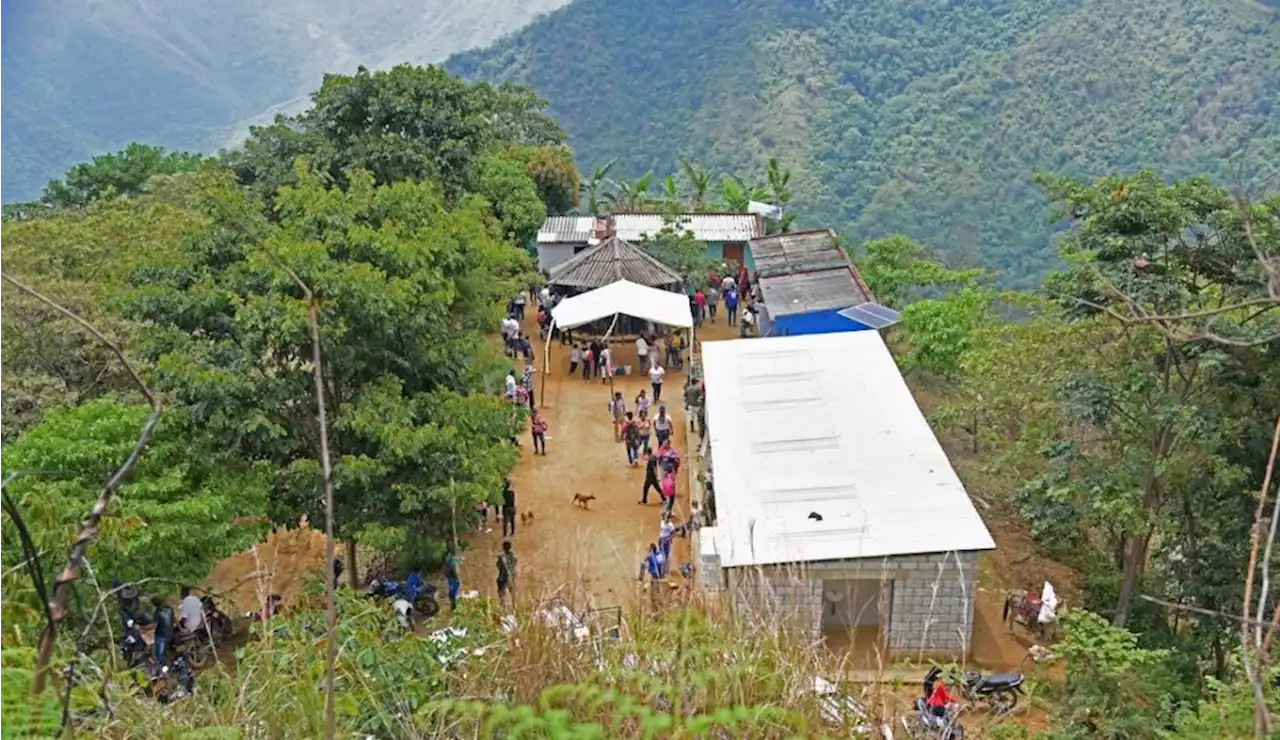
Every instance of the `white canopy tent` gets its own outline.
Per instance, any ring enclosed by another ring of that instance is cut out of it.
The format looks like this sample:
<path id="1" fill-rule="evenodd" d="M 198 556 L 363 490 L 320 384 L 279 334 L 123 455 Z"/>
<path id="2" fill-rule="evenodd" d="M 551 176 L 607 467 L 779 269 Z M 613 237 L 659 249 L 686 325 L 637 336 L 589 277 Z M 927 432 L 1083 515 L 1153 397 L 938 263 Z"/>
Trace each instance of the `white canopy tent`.
<path id="1" fill-rule="evenodd" d="M 565 299 L 552 309 L 552 317 L 556 326 L 565 329 L 571 329 L 598 320 L 620 314 L 647 320 L 657 324 L 681 328 L 690 328 L 694 325 L 687 296 L 641 285 L 624 280 L 620 280 L 603 287 Z"/>
<path id="2" fill-rule="evenodd" d="M 604 336 L 606 342 L 613 331 L 618 315 L 624 315 L 649 321 L 657 324 L 689 330 L 692 336 L 693 319 L 688 296 L 645 286 L 625 280 L 619 280 L 602 287 L 563 300 L 552 309 L 552 328 L 572 329 L 599 320 L 612 317 L 614 321 Z M 551 340 L 549 334 L 544 346 L 543 391 L 542 396 L 545 401 L 546 376 L 549 372 Z M 610 374 L 610 395 L 612 398 L 613 378 Z"/>

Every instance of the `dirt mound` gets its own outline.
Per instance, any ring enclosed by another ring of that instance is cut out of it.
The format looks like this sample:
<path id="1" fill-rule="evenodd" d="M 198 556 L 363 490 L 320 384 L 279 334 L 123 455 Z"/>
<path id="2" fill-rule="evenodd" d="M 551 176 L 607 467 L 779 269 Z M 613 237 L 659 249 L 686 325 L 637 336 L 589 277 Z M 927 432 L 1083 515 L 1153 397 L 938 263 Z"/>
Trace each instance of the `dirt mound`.
<path id="1" fill-rule="evenodd" d="M 229 557 L 217 563 L 205 585 L 211 590 L 224 594 L 224 610 L 234 613 L 242 613 L 260 608 L 270 594 L 281 594 L 285 606 L 296 607 L 306 598 L 304 587 L 310 582 L 322 580 L 330 570 L 324 549 L 325 539 L 324 532 L 311 529 L 304 518 L 297 529 L 278 528 L 269 533 L 265 540 L 249 550 Z"/>

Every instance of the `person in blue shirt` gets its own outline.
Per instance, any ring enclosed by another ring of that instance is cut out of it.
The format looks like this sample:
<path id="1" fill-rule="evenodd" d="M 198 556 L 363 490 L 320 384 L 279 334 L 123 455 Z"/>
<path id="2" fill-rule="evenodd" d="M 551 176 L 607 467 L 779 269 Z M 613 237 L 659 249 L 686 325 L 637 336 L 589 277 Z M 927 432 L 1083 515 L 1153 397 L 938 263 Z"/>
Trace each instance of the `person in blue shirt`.
<path id="1" fill-rule="evenodd" d="M 656 545 L 651 543 L 649 546 L 648 552 L 643 561 L 639 580 L 643 581 L 646 572 L 654 582 L 662 579 L 665 572 L 665 559 L 662 553 Z"/>
<path id="2" fill-rule="evenodd" d="M 726 315 L 730 326 L 735 325 L 737 320 L 736 311 L 739 300 L 738 292 L 734 289 L 729 289 L 724 294 L 724 299 L 726 310 Z"/>
<path id="3" fill-rule="evenodd" d="M 450 554 L 447 558 L 443 570 L 447 585 L 447 592 L 450 603 L 451 610 L 456 609 L 456 604 L 460 594 L 460 579 L 458 571 L 458 562 L 455 555 Z"/>

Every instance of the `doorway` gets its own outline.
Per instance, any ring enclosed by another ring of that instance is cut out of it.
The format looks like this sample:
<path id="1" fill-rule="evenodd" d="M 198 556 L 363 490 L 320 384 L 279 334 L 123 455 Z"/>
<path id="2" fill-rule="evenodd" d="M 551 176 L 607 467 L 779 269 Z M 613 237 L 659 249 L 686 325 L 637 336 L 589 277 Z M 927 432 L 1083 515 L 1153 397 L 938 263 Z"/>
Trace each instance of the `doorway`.
<path id="1" fill-rule="evenodd" d="M 744 264 L 744 243 L 724 243 L 723 248 L 723 259 L 728 262 L 733 262 L 739 265 Z"/>
<path id="2" fill-rule="evenodd" d="M 845 653 L 856 666 L 875 666 L 878 656 L 887 659 L 885 648 L 886 627 L 890 622 L 890 608 L 892 601 L 892 581 L 865 579 L 834 579 L 822 581 L 823 601 L 822 630 L 827 647 L 834 652 Z"/>

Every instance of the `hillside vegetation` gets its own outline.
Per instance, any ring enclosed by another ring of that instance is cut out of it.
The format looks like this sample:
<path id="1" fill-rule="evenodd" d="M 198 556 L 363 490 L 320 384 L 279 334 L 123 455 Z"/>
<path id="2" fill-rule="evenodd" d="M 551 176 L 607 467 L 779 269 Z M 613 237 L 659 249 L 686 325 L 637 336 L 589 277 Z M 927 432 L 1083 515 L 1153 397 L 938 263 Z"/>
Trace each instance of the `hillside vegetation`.
<path id="1" fill-rule="evenodd" d="M 287 0 L 269 3 L 220 0 L 200 3 L 95 2 L 91 3 L 6 3 L 3 55 L 5 72 L 3 201 L 7 203 L 35 198 L 45 183 L 79 162 L 137 140 L 176 149 L 210 153 L 243 139 L 249 122 L 269 123 L 277 111 L 298 113 L 325 73 L 351 72 L 360 64 L 371 67 L 440 61 L 452 53 L 487 43 L 564 4 L 565 0 L 469 0 L 465 3 L 380 0 L 355 4 L 321 0 Z"/>
<path id="2" fill-rule="evenodd" d="M 627 175 L 672 171 L 682 156 L 726 172 L 760 171 L 773 155 L 794 171 L 798 224 L 832 225 L 856 241 L 900 231 L 937 247 L 949 258 L 998 268 L 1019 285 L 1044 272 L 1055 260 L 1051 206 L 1033 179 L 1038 171 L 1089 177 L 1153 167 L 1170 177 L 1209 172 L 1226 182 L 1257 186 L 1280 173 L 1280 15 L 1271 7 L 1246 0 L 1040 0 L 841 2 L 834 0 L 579 1 L 485 50 L 456 55 L 447 66 L 465 76 L 526 82 L 548 98 L 586 170 L 618 156 Z"/>
<path id="3" fill-rule="evenodd" d="M 706 171 L 690 163 L 656 192 L 633 184 L 601 195 L 597 173 L 580 179 L 563 129 L 528 88 L 464 82 L 440 69 L 407 66 L 327 77 L 303 113 L 254 130 L 243 149 L 206 159 L 140 145 L 75 166 L 37 202 L 6 211 L 3 226 L 3 500 L 0 596 L 4 737 L 201 738 L 775 738 L 851 736 L 849 724 L 898 725 L 911 711 L 921 664 L 900 666 L 912 685 L 867 691 L 865 717 L 832 717 L 812 691 L 815 675 L 838 681 L 843 665 L 777 618 L 767 594 L 751 617 L 703 601 L 696 576 L 669 590 L 659 571 L 623 618 L 618 638 L 569 644 L 563 631 L 538 628 L 536 595 L 520 589 L 510 608 L 478 591 L 410 633 L 398 626 L 386 602 L 363 598 L 362 576 L 464 573 L 469 589 L 493 572 L 468 540 L 479 504 L 498 505 L 516 467 L 532 461 L 518 445 L 531 411 L 501 396 L 511 362 L 491 340 L 509 299 L 539 280 L 526 246 L 545 218 L 583 200 L 685 208 L 750 198 L 732 178 L 717 197 Z M 1262 740 L 1280 725 L 1280 594 L 1272 587 L 1280 410 L 1280 196 L 1243 199 L 1205 176 L 1171 178 L 1146 170 L 1094 180 L 1046 176 L 1044 193 L 1072 224 L 1059 253 L 1065 266 L 1025 292 L 999 289 L 988 270 L 948 267 L 930 249 L 901 234 L 857 244 L 862 273 L 881 301 L 903 314 L 887 339 L 908 382 L 929 392 L 931 419 L 985 518 L 1034 547 L 1024 585 L 1034 587 L 1048 558 L 1080 575 L 1051 646 L 1057 663 L 1029 677 L 1027 698 L 1016 714 L 966 713 L 967 737 L 1012 740 Z M 286 558 L 279 575 L 328 573 L 331 553 L 342 552 L 343 577 L 288 584 L 284 613 L 218 640 L 220 663 L 200 669 L 195 694 L 171 705 L 158 702 L 116 647 L 122 619 L 107 585 L 119 577 L 171 602 L 180 583 L 202 583 L 230 555 L 268 582 L 251 592 L 264 612 L 281 551 L 245 550 L 269 529 L 307 521 L 333 531 L 307 569 Z M 706 249 L 668 232 L 645 245 L 690 282 L 706 276 Z M 761 192 L 788 199 L 793 175 L 771 161 Z M 573 579 L 555 564 L 540 576 Z M 562 440 L 568 461 L 587 457 Z"/>

